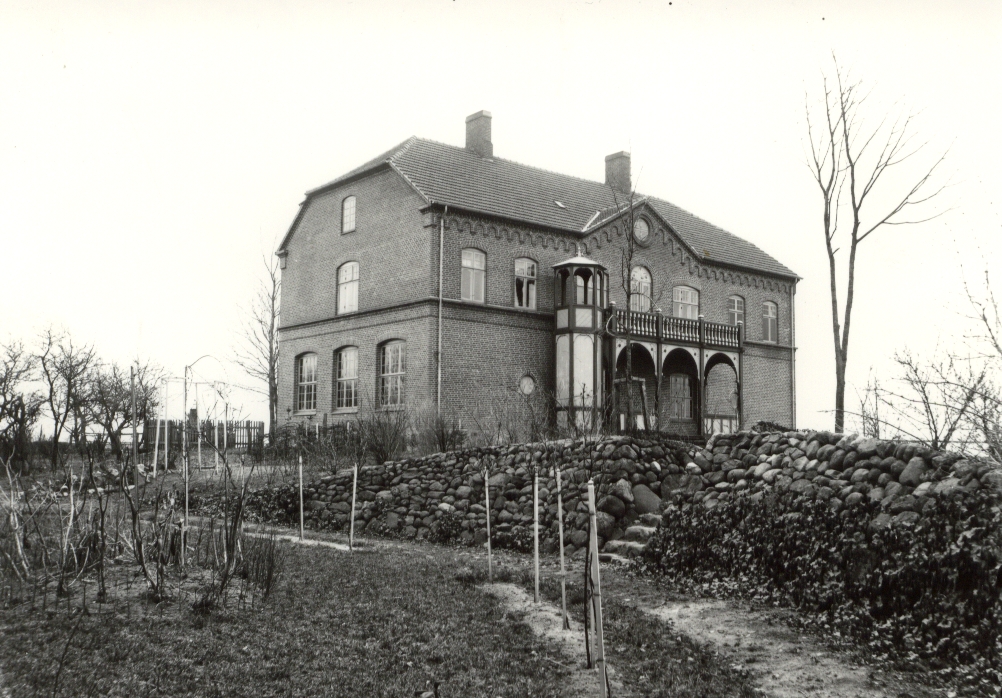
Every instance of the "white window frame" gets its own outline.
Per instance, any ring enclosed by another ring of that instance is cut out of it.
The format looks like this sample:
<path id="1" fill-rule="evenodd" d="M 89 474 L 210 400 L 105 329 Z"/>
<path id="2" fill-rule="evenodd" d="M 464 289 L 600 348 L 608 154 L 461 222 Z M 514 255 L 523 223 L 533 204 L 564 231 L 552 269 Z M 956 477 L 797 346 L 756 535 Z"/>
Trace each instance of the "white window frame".
<path id="1" fill-rule="evenodd" d="M 534 259 L 523 257 L 515 259 L 514 303 L 514 307 L 524 309 L 535 310 L 537 306 L 538 272 L 538 264 Z M 522 296 L 521 303 L 519 297 L 520 283 L 522 288 Z"/>
<path id="2" fill-rule="evenodd" d="M 650 237 L 650 231 L 651 227 L 648 221 L 641 217 L 639 217 L 634 220 L 633 228 L 634 238 L 638 243 L 645 244 L 647 243 Z M 646 231 L 644 235 L 642 236 L 638 234 L 638 226 L 642 226 Z"/>
<path id="3" fill-rule="evenodd" d="M 745 322 L 745 301 L 743 297 L 738 295 L 733 295 L 728 298 L 728 306 L 727 308 L 729 324 L 736 326 Z"/>
<path id="4" fill-rule="evenodd" d="M 380 345 L 378 353 L 378 369 L 379 375 L 378 384 L 379 408 L 393 408 L 403 406 L 405 402 L 406 352 L 406 343 L 402 340 L 393 340 Z"/>
<path id="5" fill-rule="evenodd" d="M 337 315 L 358 311 L 358 297 L 360 270 L 358 262 L 352 261 L 343 264 L 338 268 L 337 309 Z"/>
<path id="6" fill-rule="evenodd" d="M 699 290 L 688 286 L 675 286 L 673 289 L 673 315 L 677 317 L 697 320 L 699 315 Z"/>
<path id="7" fill-rule="evenodd" d="M 335 380 L 334 408 L 339 411 L 352 410 L 357 410 L 359 405 L 358 390 L 358 348 L 354 346 L 348 346 L 340 348 L 335 354 L 335 364 L 334 368 Z"/>
<path id="8" fill-rule="evenodd" d="M 486 290 L 486 253 L 476 248 L 464 248 L 461 253 L 462 270 L 461 275 L 461 300 L 470 302 L 484 303 Z"/>
<path id="9" fill-rule="evenodd" d="M 307 413 L 316 411 L 317 384 L 317 353 L 304 353 L 295 358 L 295 404 L 297 413 Z"/>
<path id="10" fill-rule="evenodd" d="M 341 221 L 341 234 L 345 234 L 355 232 L 356 228 L 357 198 L 354 194 L 344 198 L 342 202 Z"/>
<path id="11" fill-rule="evenodd" d="M 652 301 L 651 295 L 652 291 L 652 276 L 650 271 L 646 267 L 637 265 L 631 270 L 630 281 L 631 287 L 630 310 L 636 312 L 650 312 Z"/>
<path id="12" fill-rule="evenodd" d="M 775 302 L 769 301 L 763 302 L 763 314 L 762 341 L 772 343 L 778 343 L 778 306 Z"/>

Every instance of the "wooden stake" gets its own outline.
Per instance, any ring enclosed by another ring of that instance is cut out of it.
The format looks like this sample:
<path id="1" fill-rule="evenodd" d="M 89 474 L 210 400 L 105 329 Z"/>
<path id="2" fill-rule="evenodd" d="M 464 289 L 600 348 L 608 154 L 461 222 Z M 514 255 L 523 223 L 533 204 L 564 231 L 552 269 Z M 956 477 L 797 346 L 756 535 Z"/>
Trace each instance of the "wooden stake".
<path id="1" fill-rule="evenodd" d="M 534 519 L 533 531 L 534 545 L 534 571 L 535 575 L 534 594 L 534 603 L 540 604 L 540 574 L 539 551 L 539 508 L 538 485 L 538 463 L 534 469 L 533 489 Z"/>
<path id="2" fill-rule="evenodd" d="M 485 496 L 487 523 L 487 543 L 488 561 L 489 583 L 493 583 L 492 564 L 491 531 L 491 514 L 489 492 L 489 470 L 485 470 L 484 475 Z"/>
<path id="3" fill-rule="evenodd" d="M 213 420 L 214 442 L 214 467 L 218 472 L 219 464 L 219 427 L 217 406 L 214 403 L 213 408 Z"/>
<path id="4" fill-rule="evenodd" d="M 564 545 L 564 536 L 562 502 L 561 474 L 559 466 L 555 464 L 554 468 L 556 476 L 557 495 L 558 513 L 557 511 L 558 523 L 560 569 L 561 597 L 564 629 L 570 630 L 569 616 L 568 616 L 566 600 L 566 575 Z"/>
<path id="5" fill-rule="evenodd" d="M 155 447 L 153 455 L 153 476 L 156 480 L 158 469 L 157 464 L 158 460 L 160 436 L 159 419 L 155 417 Z M 162 404 L 160 412 L 164 413 L 164 407 Z"/>
<path id="6" fill-rule="evenodd" d="M 197 381 L 194 385 L 195 395 L 194 394 L 195 409 L 195 414 L 196 436 L 197 446 L 198 464 L 200 470 L 203 466 L 202 462 L 201 445 L 202 436 L 201 431 L 200 418 L 198 406 L 198 385 Z"/>
<path id="7" fill-rule="evenodd" d="M 133 497 L 135 504 L 136 511 L 139 512 L 139 475 L 137 425 L 137 405 L 135 387 L 135 367 L 130 365 L 130 383 L 132 414 L 132 444 L 134 475 L 134 488 Z M 72 513 L 72 476 L 70 482 L 71 506 L 71 515 Z"/>
<path id="8" fill-rule="evenodd" d="M 304 502 L 303 479 L 303 462 L 302 455 L 299 455 L 298 462 L 299 488 L 300 539 L 302 542 L 304 539 Z"/>
<path id="9" fill-rule="evenodd" d="M 595 644 L 595 663 L 599 674 L 600 688 L 600 697 L 608 698 L 607 686 L 608 688 L 607 675 L 604 654 L 604 644 L 600 578 L 596 507 L 594 484 L 593 480 L 588 481 L 588 503 L 590 522 L 590 542 L 591 562 L 590 573 L 592 589 L 592 610 L 594 622 Z"/>
<path id="10" fill-rule="evenodd" d="M 169 389 L 169 381 L 165 380 L 164 383 L 164 406 L 163 411 L 164 421 L 165 473 L 168 469 L 169 465 L 169 444 L 170 440 L 169 435 L 168 407 Z"/>
<path id="11" fill-rule="evenodd" d="M 353 480 L 352 499 L 350 524 L 349 541 L 349 547 L 350 551 L 353 551 L 354 527 L 356 500 L 358 470 L 358 464 L 356 463 L 353 468 Z"/>

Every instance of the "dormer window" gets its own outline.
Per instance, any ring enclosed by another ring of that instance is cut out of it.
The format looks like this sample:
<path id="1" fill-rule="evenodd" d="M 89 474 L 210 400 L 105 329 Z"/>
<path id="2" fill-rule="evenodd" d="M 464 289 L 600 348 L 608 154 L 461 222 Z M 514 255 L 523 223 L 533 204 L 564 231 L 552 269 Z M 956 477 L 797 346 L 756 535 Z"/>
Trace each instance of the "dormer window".
<path id="1" fill-rule="evenodd" d="M 354 232 L 356 228 L 356 196 L 347 196 L 342 203 L 342 220 L 341 233 L 344 234 Z"/>

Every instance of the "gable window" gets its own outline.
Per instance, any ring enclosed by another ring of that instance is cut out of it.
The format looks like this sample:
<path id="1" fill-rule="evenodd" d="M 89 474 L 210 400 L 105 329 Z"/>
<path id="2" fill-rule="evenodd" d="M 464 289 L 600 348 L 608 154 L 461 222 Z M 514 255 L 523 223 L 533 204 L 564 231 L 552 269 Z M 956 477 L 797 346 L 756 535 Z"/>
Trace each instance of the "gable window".
<path id="1" fill-rule="evenodd" d="M 317 363 L 317 356 L 313 353 L 298 356 L 295 363 L 295 406 L 297 412 L 316 411 L 316 399 L 317 377 L 316 371 Z"/>
<path id="2" fill-rule="evenodd" d="M 537 265 L 534 260 L 527 258 L 520 258 L 515 260 L 515 307 L 519 308 L 536 309 L 536 287 Z"/>
<path id="3" fill-rule="evenodd" d="M 675 317 L 691 319 L 698 319 L 699 311 L 699 292 L 691 287 L 683 286 L 678 286 L 673 288 L 673 313 Z"/>
<path id="4" fill-rule="evenodd" d="M 342 265 L 338 271 L 338 314 L 357 311 L 358 307 L 358 298 L 359 266 L 358 262 L 349 262 Z"/>
<path id="5" fill-rule="evenodd" d="M 395 340 L 384 344 L 379 348 L 379 406 L 386 407 L 403 405 L 405 393 L 404 388 L 404 382 L 406 370 L 406 343 L 400 340 Z"/>
<path id="6" fill-rule="evenodd" d="M 342 203 L 342 223 L 341 230 L 342 234 L 354 232 L 356 228 L 356 196 L 347 196 Z"/>
<path id="7" fill-rule="evenodd" d="M 745 308 L 744 299 L 740 296 L 735 296 L 728 297 L 728 305 L 727 309 L 728 315 L 728 324 L 735 326 L 745 321 L 744 314 Z"/>
<path id="8" fill-rule="evenodd" d="M 766 342 L 778 342 L 778 322 L 777 305 L 772 302 L 765 302 L 763 305 L 763 324 L 762 339 Z"/>
<path id="9" fill-rule="evenodd" d="M 483 303 L 485 299 L 485 284 L 486 254 L 479 250 L 470 248 L 462 250 L 461 300 Z"/>
<path id="10" fill-rule="evenodd" d="M 692 420 L 692 394 L 690 377 L 685 374 L 669 374 L 669 418 L 675 420 Z"/>
<path id="11" fill-rule="evenodd" d="M 652 283 L 650 271 L 643 267 L 637 266 L 632 269 L 631 274 L 631 287 L 630 310 L 640 312 L 649 312 L 651 307 L 651 297 Z"/>
<path id="12" fill-rule="evenodd" d="M 339 350 L 335 355 L 335 366 L 336 386 L 335 409 L 353 409 L 358 407 L 358 392 L 357 388 L 358 372 L 358 347 L 346 347 Z"/>
<path id="13" fill-rule="evenodd" d="M 642 243 L 647 241 L 650 231 L 648 222 L 642 218 L 637 218 L 634 223 L 634 236 L 637 241 Z"/>

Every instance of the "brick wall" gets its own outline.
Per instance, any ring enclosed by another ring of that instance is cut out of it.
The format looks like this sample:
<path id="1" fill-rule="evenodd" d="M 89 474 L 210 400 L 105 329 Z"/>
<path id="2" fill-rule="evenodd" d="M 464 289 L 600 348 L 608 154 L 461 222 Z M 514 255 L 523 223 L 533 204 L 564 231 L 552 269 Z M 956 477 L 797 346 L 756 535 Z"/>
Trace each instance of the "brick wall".
<path id="1" fill-rule="evenodd" d="M 791 399 L 791 350 L 787 347 L 778 347 L 766 345 L 746 343 L 743 359 L 743 426 L 750 425 L 762 420 L 771 421 L 788 427 L 794 423 Z"/>
<path id="2" fill-rule="evenodd" d="M 331 318 L 337 312 L 337 269 L 347 261 L 358 261 L 360 268 L 358 311 L 364 311 L 428 297 L 436 292 L 438 270 L 431 267 L 433 237 L 437 248 L 437 237 L 426 227 L 419 209 L 425 203 L 395 172 L 385 170 L 317 195 L 309 199 L 287 246 L 288 255 L 282 277 L 282 322 L 284 327 Z M 354 232 L 341 235 L 341 202 L 349 195 L 356 195 L 356 228 Z"/>

